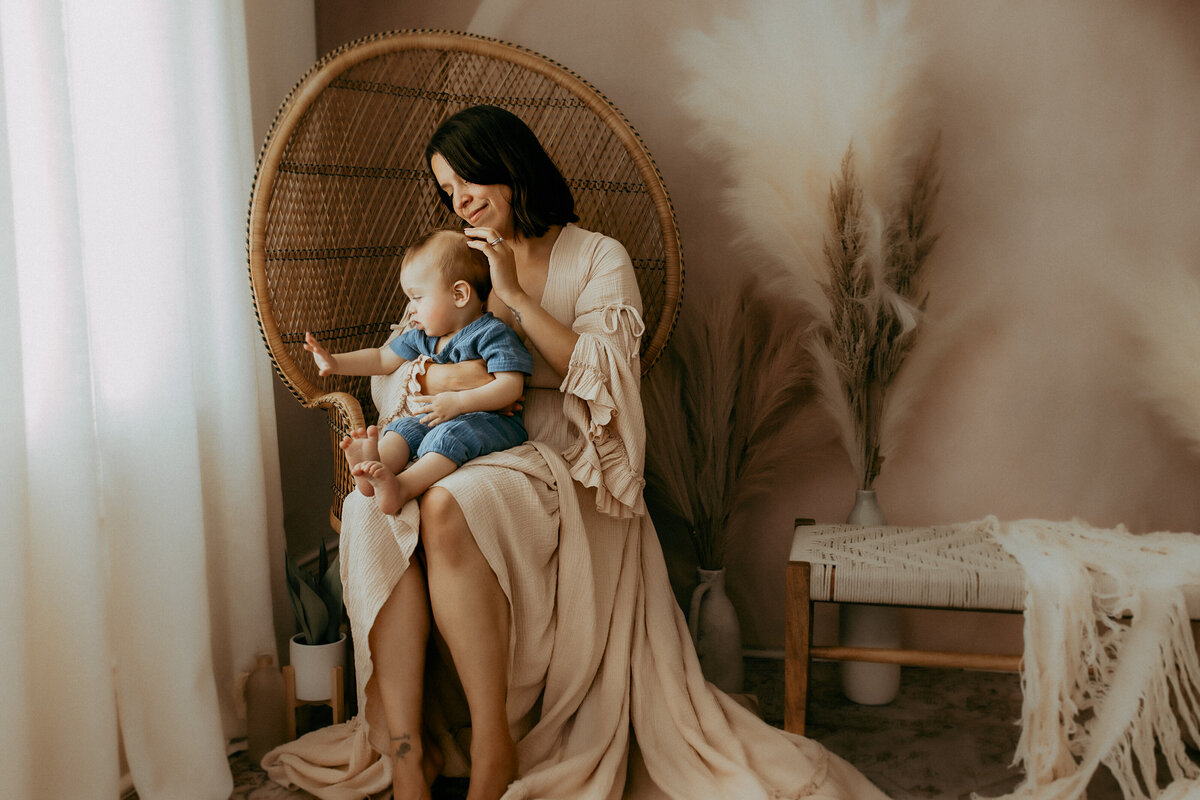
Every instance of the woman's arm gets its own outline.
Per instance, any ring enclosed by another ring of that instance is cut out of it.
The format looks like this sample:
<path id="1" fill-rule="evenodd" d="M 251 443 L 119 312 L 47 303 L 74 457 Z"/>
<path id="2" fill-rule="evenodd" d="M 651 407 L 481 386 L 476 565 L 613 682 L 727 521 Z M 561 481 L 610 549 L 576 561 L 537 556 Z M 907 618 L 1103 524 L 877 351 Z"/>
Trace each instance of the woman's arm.
<path id="1" fill-rule="evenodd" d="M 443 364 L 429 364 L 423 374 L 417 377 L 424 394 L 431 395 L 455 391 L 464 391 L 484 386 L 494 381 L 494 376 L 488 372 L 485 362 L 481 358 L 457 363 Z"/>
<path id="2" fill-rule="evenodd" d="M 483 386 L 461 391 L 450 391 L 431 396 L 420 396 L 415 399 L 422 408 L 420 421 L 429 425 L 435 425 L 472 411 L 501 411 L 509 407 L 521 397 L 524 385 L 524 374 L 516 372 L 497 372 L 493 381 Z"/>
<path id="3" fill-rule="evenodd" d="M 511 311 L 516 322 L 523 330 L 542 357 L 557 374 L 560 379 L 566 375 L 570 359 L 579 337 L 575 332 L 561 323 L 522 290 L 500 298 Z"/>
<path id="4" fill-rule="evenodd" d="M 514 252 L 507 242 L 499 241 L 495 246 L 487 243 L 499 235 L 491 228 L 467 228 L 465 232 L 470 238 L 470 246 L 484 253 L 491 267 L 492 292 L 512 313 L 514 322 L 520 327 L 546 362 L 561 378 L 566 375 L 572 354 L 579 337 L 573 330 L 559 322 L 522 288 L 517 277 Z"/>

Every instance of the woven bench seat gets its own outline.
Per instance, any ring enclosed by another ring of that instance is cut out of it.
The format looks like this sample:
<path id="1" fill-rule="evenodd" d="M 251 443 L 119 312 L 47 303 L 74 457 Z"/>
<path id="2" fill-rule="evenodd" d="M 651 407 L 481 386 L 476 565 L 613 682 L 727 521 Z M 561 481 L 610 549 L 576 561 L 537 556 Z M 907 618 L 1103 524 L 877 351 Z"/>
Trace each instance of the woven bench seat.
<path id="1" fill-rule="evenodd" d="M 984 521 L 963 524 L 923 527 L 832 525 L 797 526 L 789 562 L 810 564 L 810 599 L 817 601 L 876 604 L 936 608 L 1022 611 L 1024 598 L 1024 574 L 1017 562 L 989 535 Z"/>
<path id="2" fill-rule="evenodd" d="M 910 665 L 1017 671 L 1021 659 L 1015 655 L 960 653 L 855 647 L 811 647 L 813 602 L 830 602 L 960 610 L 1022 612 L 1024 604 L 1024 573 L 1016 561 L 991 537 L 984 522 L 926 527 L 797 524 L 787 570 L 787 589 L 785 659 L 785 729 L 803 734 L 807 703 L 809 662 L 813 658 L 878 662 Z"/>

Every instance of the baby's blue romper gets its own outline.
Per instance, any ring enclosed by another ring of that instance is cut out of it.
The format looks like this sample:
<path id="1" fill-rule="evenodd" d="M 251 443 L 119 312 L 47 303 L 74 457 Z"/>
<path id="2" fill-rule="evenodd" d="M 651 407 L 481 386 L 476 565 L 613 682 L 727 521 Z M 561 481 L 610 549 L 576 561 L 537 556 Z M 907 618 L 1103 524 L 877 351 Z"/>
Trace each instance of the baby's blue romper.
<path id="1" fill-rule="evenodd" d="M 510 416 L 492 411 L 467 412 L 433 427 L 424 424 L 415 416 L 402 417 L 389 423 L 385 429 L 403 436 L 414 458 L 432 452 L 446 456 L 458 466 L 479 455 L 516 446 L 528 440 L 520 410 Z M 485 313 L 456 333 L 440 353 L 434 353 L 438 340 L 417 329 L 408 330 L 390 343 L 391 350 L 406 360 L 414 360 L 422 355 L 430 356 L 433 363 L 443 364 L 482 359 L 489 373 L 520 372 L 528 376 L 532 373 L 532 357 L 514 330 L 489 312 Z"/>

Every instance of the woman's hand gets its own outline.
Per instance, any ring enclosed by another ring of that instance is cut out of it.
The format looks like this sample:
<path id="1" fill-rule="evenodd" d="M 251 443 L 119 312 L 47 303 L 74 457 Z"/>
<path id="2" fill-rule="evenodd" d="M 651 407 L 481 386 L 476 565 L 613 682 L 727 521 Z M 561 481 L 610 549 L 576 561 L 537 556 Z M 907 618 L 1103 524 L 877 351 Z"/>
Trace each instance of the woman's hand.
<path id="1" fill-rule="evenodd" d="M 431 395 L 418 395 L 414 399 L 422 410 L 419 415 L 419 421 L 431 427 L 441 423 L 449 421 L 461 415 L 465 410 L 458 391 L 452 391 Z"/>
<path id="2" fill-rule="evenodd" d="M 469 246 L 484 253 L 489 262 L 494 295 L 512 314 L 512 320 L 505 320 L 530 342 L 549 366 L 561 377 L 566 375 L 572 353 L 579 336 L 569 327 L 556 319 L 540 305 L 541 298 L 533 298 L 523 288 L 517 278 L 516 253 L 495 228 L 465 228 Z M 554 239 L 550 237 L 540 244 L 546 248 L 552 248 Z M 544 255 L 549 259 L 550 251 L 546 249 Z M 543 284 L 541 292 L 546 292 Z"/>
<path id="3" fill-rule="evenodd" d="M 485 254 L 489 262 L 493 291 L 504 304 L 510 307 L 515 306 L 524 294 L 517 277 L 515 256 L 513 250 L 494 228 L 467 228 L 463 231 L 467 236 L 469 246 Z"/>
<path id="4" fill-rule="evenodd" d="M 499 409 L 497 413 L 507 416 L 512 417 L 518 412 L 524 410 L 524 404 L 525 396 L 523 393 L 518 399 L 506 407 Z"/>

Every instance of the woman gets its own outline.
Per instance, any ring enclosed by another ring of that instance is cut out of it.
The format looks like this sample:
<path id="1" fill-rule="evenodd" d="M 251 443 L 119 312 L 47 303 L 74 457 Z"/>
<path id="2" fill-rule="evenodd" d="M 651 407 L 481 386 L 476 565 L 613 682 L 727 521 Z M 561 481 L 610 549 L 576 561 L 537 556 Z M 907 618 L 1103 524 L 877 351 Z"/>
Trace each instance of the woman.
<path id="1" fill-rule="evenodd" d="M 524 402 L 530 444 L 470 461 L 396 516 L 385 517 L 356 493 L 345 501 L 341 549 L 343 574 L 356 645 L 361 715 L 342 729 L 320 731 L 267 757 L 271 775 L 325 797 L 321 783 L 376 792 L 389 771 L 396 798 L 425 798 L 443 758 L 456 759 L 459 740 L 442 734 L 436 749 L 420 735 L 422 728 L 445 732 L 448 703 L 434 681 L 446 671 L 425 668 L 431 622 L 452 661 L 470 713 L 470 800 L 505 798 L 654 798 L 874 797 L 879 793 L 849 766 L 813 742 L 774 730 L 704 681 L 642 500 L 644 429 L 639 393 L 640 298 L 629 257 L 619 242 L 577 227 L 569 188 L 532 133 L 515 115 L 482 105 L 458 113 L 435 132 L 426 154 L 442 199 L 466 224 L 466 233 L 490 261 L 494 287 L 488 307 L 519 330 L 536 359 Z M 401 381 L 419 395 L 478 385 L 487 375 L 469 365 L 416 366 Z M 337 765 L 336 775 L 311 768 L 316 764 Z M 419 532 L 424 559 L 413 559 Z"/>

